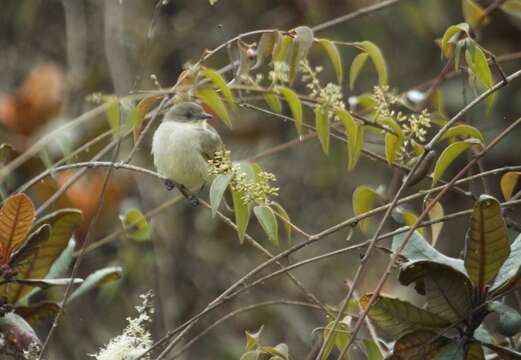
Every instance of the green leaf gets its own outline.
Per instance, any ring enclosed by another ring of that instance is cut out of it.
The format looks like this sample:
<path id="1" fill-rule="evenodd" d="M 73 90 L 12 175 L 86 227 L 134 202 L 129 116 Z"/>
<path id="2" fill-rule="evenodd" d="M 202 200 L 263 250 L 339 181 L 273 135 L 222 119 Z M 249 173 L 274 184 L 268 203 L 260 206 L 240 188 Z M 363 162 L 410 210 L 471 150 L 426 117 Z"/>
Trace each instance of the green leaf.
<path id="1" fill-rule="evenodd" d="M 286 57 L 288 50 L 290 44 L 292 43 L 293 39 L 291 36 L 287 35 L 282 35 L 279 31 L 277 36 L 276 41 L 273 51 L 273 55 L 272 56 L 273 62 L 277 62 L 284 61 Z"/>
<path id="2" fill-rule="evenodd" d="M 462 0 L 462 6 L 463 16 L 465 20 L 472 28 L 476 28 L 480 26 L 486 25 L 490 20 L 486 15 L 485 10 L 478 4 L 473 0 Z"/>
<path id="3" fill-rule="evenodd" d="M 245 349 L 248 351 L 253 349 L 259 346 L 260 336 L 262 332 L 264 326 L 263 325 L 254 333 L 252 333 L 248 331 L 245 331 L 246 338 L 246 342 Z"/>
<path id="4" fill-rule="evenodd" d="M 234 209 L 235 217 L 239 239 L 242 245 L 246 231 L 251 215 L 250 205 L 244 203 L 242 199 L 242 194 L 237 191 L 232 191 L 232 200 Z"/>
<path id="5" fill-rule="evenodd" d="M 206 86 L 198 89 L 196 93 L 197 97 L 203 102 L 207 104 L 217 115 L 227 126 L 231 128 L 231 120 L 225 105 L 219 96 L 213 88 Z"/>
<path id="6" fill-rule="evenodd" d="M 212 216 L 215 216 L 218 209 L 222 200 L 224 194 L 229 184 L 231 179 L 231 175 L 218 174 L 213 180 L 209 191 L 209 195 L 212 213 Z"/>
<path id="7" fill-rule="evenodd" d="M 355 216 L 358 216 L 369 211 L 373 209 L 376 201 L 379 197 L 378 193 L 374 189 L 370 187 L 365 185 L 361 185 L 356 188 L 354 192 L 352 197 L 352 201 L 353 209 Z M 362 219 L 359 223 L 360 228 L 364 234 L 369 234 L 369 219 Z"/>
<path id="8" fill-rule="evenodd" d="M 362 52 L 355 57 L 351 65 L 350 70 L 350 82 L 349 86 L 351 90 L 354 88 L 357 79 L 359 74 L 363 68 L 369 56 L 369 54 L 365 52 Z"/>
<path id="9" fill-rule="evenodd" d="M 490 291 L 495 295 L 493 296 L 498 296 L 508 291 L 518 284 L 521 279 L 521 235 L 519 235 L 511 245 L 510 255 L 504 263 L 495 279 Z"/>
<path id="10" fill-rule="evenodd" d="M 506 226 L 502 214 L 499 202 L 493 197 L 486 195 L 482 195 L 476 203 L 473 210 L 470 227 L 467 238 L 465 261 L 465 267 L 469 275 L 471 281 L 480 291 L 484 291 L 487 284 L 495 278 L 504 262 L 506 261 L 510 253 L 510 243 L 508 239 Z"/>
<path id="11" fill-rule="evenodd" d="M 63 250 L 59 256 L 54 262 L 48 272 L 46 278 L 56 278 L 64 276 L 70 267 L 73 259 L 73 254 L 75 250 L 76 245 L 76 241 L 72 237 L 67 244 L 66 248 Z"/>
<path id="12" fill-rule="evenodd" d="M 402 285 L 407 286 L 414 282 L 416 290 L 421 294 L 426 295 L 427 309 L 450 322 L 455 323 L 467 317 L 472 309 L 472 286 L 469 280 L 465 274 L 448 265 L 429 260 L 420 260 L 405 264 L 402 268 L 399 274 L 399 280 Z"/>
<path id="13" fill-rule="evenodd" d="M 302 106 L 301 102 L 296 93 L 292 90 L 286 87 L 277 87 L 277 91 L 281 93 L 284 97 L 290 108 L 293 117 L 295 121 L 296 130 L 299 135 L 302 135 L 302 129 L 303 119 L 302 110 Z"/>
<path id="14" fill-rule="evenodd" d="M 491 88 L 494 84 L 492 74 L 486 56 L 479 46 L 473 41 L 468 41 L 465 53 L 467 64 L 475 77 L 478 81 L 477 86 L 478 90 L 483 92 Z M 485 100 L 488 112 L 491 110 L 495 102 L 496 94 L 492 93 Z"/>
<path id="15" fill-rule="evenodd" d="M 464 140 L 467 138 L 474 138 L 478 140 L 484 145 L 485 141 L 480 131 L 476 128 L 470 125 L 461 124 L 463 125 L 457 125 L 450 128 L 443 134 L 439 141 L 450 139 L 459 138 Z"/>
<path id="16" fill-rule="evenodd" d="M 487 305 L 487 310 L 494 312 L 498 315 L 498 320 L 496 326 L 497 331 L 502 335 L 506 337 L 512 337 L 518 333 L 521 329 L 521 314 L 515 309 L 501 302 L 497 301 L 493 301 Z"/>
<path id="17" fill-rule="evenodd" d="M 315 119 L 317 135 L 319 139 L 323 151 L 325 155 L 328 155 L 329 149 L 329 144 L 330 136 L 329 132 L 330 126 L 329 115 L 326 109 L 319 106 L 315 108 Z"/>
<path id="18" fill-rule="evenodd" d="M 341 351 L 345 345 L 348 341 L 350 336 L 348 332 L 349 328 L 345 322 L 339 322 L 334 330 L 333 327 L 334 323 L 332 320 L 326 327 L 323 332 L 323 338 L 325 339 L 329 336 L 329 340 L 326 345 L 321 357 L 321 360 L 327 360 L 334 346 L 335 346 Z M 334 331 L 333 335 L 330 336 L 331 331 Z"/>
<path id="19" fill-rule="evenodd" d="M 516 172 L 512 171 L 506 173 L 501 177 L 500 184 L 501 191 L 505 200 L 510 200 L 517 185 L 521 174 L 520 172 Z"/>
<path id="20" fill-rule="evenodd" d="M 114 267 L 109 267 L 98 270 L 89 275 L 81 285 L 73 292 L 69 298 L 69 302 L 77 298 L 91 290 L 96 287 L 105 285 L 121 279 L 123 272 L 122 268 L 118 266 L 112 266 Z"/>
<path id="21" fill-rule="evenodd" d="M 107 106 L 106 111 L 107 120 L 112 131 L 114 136 L 115 136 L 119 133 L 120 127 L 120 104 L 119 100 L 115 99 L 117 100 L 110 100 L 107 102 Z"/>
<path id="22" fill-rule="evenodd" d="M 355 47 L 356 46 L 367 53 L 371 59 L 373 63 L 378 74 L 379 81 L 379 85 L 383 86 L 388 84 L 388 80 L 387 67 L 385 60 L 381 51 L 375 44 L 369 41 L 359 42 L 355 43 Z"/>
<path id="23" fill-rule="evenodd" d="M 291 242 L 292 230 L 291 224 L 290 226 L 289 223 L 291 221 L 289 216 L 285 209 L 282 206 L 282 205 L 277 202 L 272 202 L 272 206 L 276 209 L 273 210 L 277 212 L 277 214 L 283 219 L 287 221 L 285 222 L 283 221 L 284 226 L 286 231 L 288 242 Z"/>
<path id="24" fill-rule="evenodd" d="M 134 208 L 127 211 L 125 215 L 121 217 L 122 224 L 128 237 L 134 240 L 139 241 L 145 241 L 151 238 L 152 229 L 145 216 L 140 210 Z"/>
<path id="25" fill-rule="evenodd" d="M 520 360 L 521 358 L 521 352 L 514 351 L 508 348 L 503 347 L 489 343 L 482 343 L 482 345 L 490 349 L 498 355 L 501 359 L 506 360 Z"/>
<path id="26" fill-rule="evenodd" d="M 443 349 L 434 357 L 431 359 L 438 360 L 465 360 L 464 348 L 461 343 L 457 341 L 453 341 Z"/>
<path id="27" fill-rule="evenodd" d="M 510 15 L 518 18 L 521 19 L 521 0 L 507 0 L 500 5 L 500 9 Z"/>
<path id="28" fill-rule="evenodd" d="M 348 170 L 352 170 L 356 165 L 358 161 L 363 140 L 359 140 L 361 125 L 357 123 L 347 111 L 342 109 L 336 109 L 335 113 L 339 121 L 343 124 L 345 131 L 347 140 L 348 158 Z M 363 139 L 363 132 L 362 137 Z"/>
<path id="29" fill-rule="evenodd" d="M 248 351 L 243 354 L 240 358 L 240 360 L 258 360 L 260 354 L 258 351 L 254 350 L 252 351 Z"/>
<path id="30" fill-rule="evenodd" d="M 264 98 L 266 102 L 270 107 L 273 112 L 277 113 L 281 113 L 282 111 L 282 105 L 279 98 L 276 94 L 270 93 L 264 93 Z"/>
<path id="31" fill-rule="evenodd" d="M 304 26 L 299 26 L 294 30 L 295 36 L 293 40 L 293 44 L 289 64 L 289 75 L 288 73 L 289 84 L 291 85 L 294 81 L 299 68 L 300 62 L 306 59 L 313 42 L 314 38 L 313 32 L 310 27 Z"/>
<path id="32" fill-rule="evenodd" d="M 385 137 L 385 149 L 386 159 L 389 165 L 392 166 L 403 144 L 403 133 L 401 127 L 391 118 L 386 118 L 381 121 L 381 124 L 387 126 L 391 130 L 398 135 L 395 135 L 389 132 L 386 132 Z"/>
<path id="33" fill-rule="evenodd" d="M 436 162 L 434 170 L 433 179 L 433 185 L 439 181 L 446 170 L 459 155 L 468 149 L 477 142 L 468 140 L 462 141 L 454 142 L 444 149 L 442 153 Z"/>
<path id="34" fill-rule="evenodd" d="M 439 335 L 432 331 L 426 330 L 418 330 L 405 335 L 398 339 L 395 344 L 393 350 L 393 355 L 398 359 L 416 360 L 431 359 L 438 353 L 450 342 L 449 338 Z"/>
<path id="35" fill-rule="evenodd" d="M 416 223 L 418 218 L 417 214 L 410 210 L 406 208 L 401 206 L 396 206 L 393 210 L 392 214 L 394 219 L 399 223 L 404 224 L 408 226 L 412 226 Z M 418 227 L 416 230 L 424 237 L 426 236 L 425 229 L 424 227 Z"/>
<path id="36" fill-rule="evenodd" d="M 264 231 L 268 236 L 269 239 L 274 245 L 279 246 L 278 230 L 278 226 L 276 217 L 272 209 L 268 206 L 260 205 L 262 206 L 255 206 L 253 210 L 255 215 Z"/>
<path id="37" fill-rule="evenodd" d="M 257 47 L 257 59 L 256 63 L 252 68 L 252 71 L 260 67 L 266 59 L 270 57 L 274 49 L 277 36 L 277 32 L 273 31 L 269 31 L 271 32 L 266 32 L 262 34 Z"/>
<path id="38" fill-rule="evenodd" d="M 214 84 L 221 92 L 231 108 L 235 110 L 236 106 L 234 102 L 232 93 L 225 80 L 220 74 L 213 70 L 209 68 L 203 68 L 202 75 L 214 83 Z"/>
<path id="39" fill-rule="evenodd" d="M 465 32 L 468 36 L 470 29 L 468 23 L 461 23 L 459 24 L 450 26 L 445 32 L 442 39 L 441 43 L 442 59 L 444 54 L 447 58 L 450 56 L 452 47 L 451 48 L 451 43 L 455 41 L 455 36 L 461 32 Z"/>
<path id="40" fill-rule="evenodd" d="M 342 85 L 343 79 L 343 69 L 341 57 L 339 51 L 337 47 L 334 43 L 327 39 L 319 39 L 318 42 L 323 48 L 326 52 L 334 67 L 337 79 L 338 84 Z"/>
<path id="41" fill-rule="evenodd" d="M 381 330 L 393 337 L 399 337 L 411 331 L 427 329 L 442 329 L 452 324 L 438 315 L 417 307 L 406 301 L 381 295 L 378 295 L 377 299 L 373 305 L 369 308 L 368 315 Z M 366 294 L 360 299 L 360 303 L 364 310 L 368 308 L 369 300 L 372 294 Z"/>
<path id="42" fill-rule="evenodd" d="M 367 359 L 368 360 L 384 360 L 384 358 L 379 349 L 377 345 L 373 340 L 367 339 L 363 339 L 363 343 L 366 351 Z"/>

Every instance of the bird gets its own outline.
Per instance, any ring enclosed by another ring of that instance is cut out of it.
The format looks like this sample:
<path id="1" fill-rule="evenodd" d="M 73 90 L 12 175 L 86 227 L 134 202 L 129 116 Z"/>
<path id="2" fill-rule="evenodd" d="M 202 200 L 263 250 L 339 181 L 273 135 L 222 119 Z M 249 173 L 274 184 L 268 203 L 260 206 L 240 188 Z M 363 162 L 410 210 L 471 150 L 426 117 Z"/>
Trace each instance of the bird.
<path id="1" fill-rule="evenodd" d="M 175 186 L 195 207 L 199 203 L 193 192 L 199 191 L 206 183 L 209 178 L 208 172 L 209 160 L 214 158 L 216 152 L 225 148 L 218 132 L 206 121 L 213 116 L 205 112 L 200 104 L 193 102 L 181 102 L 174 105 L 164 116 L 161 123 L 153 135 L 152 146 L 151 150 L 155 166 L 159 174 L 167 178 L 165 184 L 168 190 L 172 190 Z"/>

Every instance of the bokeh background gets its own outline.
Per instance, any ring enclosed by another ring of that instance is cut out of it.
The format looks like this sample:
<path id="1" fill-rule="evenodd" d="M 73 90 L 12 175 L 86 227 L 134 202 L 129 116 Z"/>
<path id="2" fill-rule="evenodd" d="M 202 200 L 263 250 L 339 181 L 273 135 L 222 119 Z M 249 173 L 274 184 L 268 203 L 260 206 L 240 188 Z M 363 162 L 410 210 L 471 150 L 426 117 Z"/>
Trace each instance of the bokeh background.
<path id="1" fill-rule="evenodd" d="M 50 132 L 96 106 L 91 100 L 97 94 L 124 95 L 158 88 L 152 76 L 165 88 L 174 84 L 186 62 L 195 62 L 205 51 L 242 32 L 270 28 L 289 29 L 299 25 L 313 26 L 375 2 L 367 0 L 312 0 L 256 1 L 222 0 L 212 7 L 207 1 L 83 0 L 3 0 L 0 5 L 0 139 L 15 146 L 9 161 Z M 124 279 L 71 303 L 52 341 L 49 359 L 83 359 L 121 332 L 139 302 L 138 295 L 152 289 L 156 296 L 156 314 L 151 330 L 156 339 L 202 309 L 223 290 L 265 258 L 248 245 L 240 245 L 235 232 L 203 207 L 194 208 L 184 201 L 168 206 L 151 218 L 153 233 L 151 241 L 137 242 L 113 233 L 122 229 L 118 215 L 135 206 L 145 213 L 176 197 L 155 179 L 118 170 L 112 175 L 100 221 L 92 229 L 91 240 L 112 239 L 86 255 L 80 272 L 82 276 L 106 265 L 121 265 L 125 272 Z M 355 170 L 347 172 L 345 144 L 333 141 L 330 156 L 325 158 L 317 140 L 311 140 L 258 160 L 262 167 L 277 175 L 281 202 L 296 225 L 313 234 L 352 216 L 351 195 L 356 185 L 388 186 L 393 172 L 386 164 L 363 157 Z M 463 21 L 460 0 L 402 0 L 396 5 L 319 32 L 317 36 L 344 41 L 371 40 L 380 46 L 388 62 L 391 87 L 404 92 L 437 76 L 443 66 L 436 41 L 448 26 Z M 265 324 L 263 340 L 267 345 L 287 341 L 294 359 L 305 359 L 317 328 L 326 324 L 322 313 L 306 308 L 275 306 L 239 315 L 208 334 L 184 355 L 185 359 L 215 358 L 236 360 L 244 349 L 244 330 L 253 331 Z M 214 121 L 235 161 L 248 158 L 296 137 L 293 125 L 254 111 L 241 110 L 233 115 L 233 131 Z M 108 130 L 104 115 L 91 118 L 53 138 L 44 149 L 9 176 L 2 186 L 3 197 L 80 145 Z M 314 263 L 293 272 L 323 302 L 336 306 L 346 290 L 346 279 L 351 279 L 361 257 L 358 251 Z M 481 106 L 470 112 L 465 119 L 479 128 L 489 140 L 521 113 L 521 86 L 516 82 L 499 92 L 497 105 L 489 117 Z M 285 276 L 268 281 L 215 311 L 197 326 L 194 334 L 239 306 L 272 299 L 307 300 Z M 481 44 L 498 56 L 520 51 L 521 21 L 495 10 L 490 23 L 478 36 Z M 88 220 L 94 213 L 105 170 L 92 170 L 71 188 L 56 206 L 72 206 L 82 209 Z M 485 169 L 521 164 L 520 130 L 514 132 L 484 159 Z M 448 255 L 457 256 L 462 249 L 468 218 L 460 218 L 445 224 L 438 247 Z M 442 84 L 447 113 L 454 114 L 474 94 L 461 92 L 467 80 L 459 75 Z M 290 257 L 290 263 L 346 246 L 346 228 Z M 29 194 L 35 203 L 42 204 L 73 173 L 59 173 L 31 188 Z M 373 257 L 360 292 L 372 289 L 388 256 L 380 252 Z M 371 89 L 375 82 L 373 70 L 364 70 L 354 91 L 344 90 L 345 99 Z M 473 203 L 459 195 L 449 194 L 443 202 L 446 213 L 469 208 Z M 150 139 L 148 135 L 132 163 L 152 169 Z M 270 244 L 255 221 L 250 222 L 249 233 L 275 254 L 289 245 L 285 238 L 279 250 Z M 310 58 L 312 65 L 325 65 L 324 79 L 334 79 L 328 60 L 321 51 L 313 51 Z M 108 137 L 72 160 L 85 162 L 112 139 Z M 224 50 L 206 65 L 218 68 L 230 62 Z M 347 69 L 357 52 L 342 48 L 343 66 Z M 521 67 L 521 60 L 502 63 L 506 74 Z M 493 195 L 500 197 L 497 177 L 488 178 Z M 385 291 L 411 296 L 390 281 Z M 124 159 L 133 142 L 123 142 L 119 158 Z M 368 148 L 382 153 L 382 144 L 375 140 Z M 81 244 L 87 230 L 85 226 L 75 235 Z M 37 327 L 44 337 L 50 324 L 44 322 Z M 356 230 L 352 243 L 367 239 Z M 483 191 L 480 182 L 470 187 L 477 194 Z M 399 226 L 390 220 L 388 230 Z M 304 240 L 296 233 L 293 242 Z M 411 206 L 418 211 L 420 202 Z M 485 7 L 491 1 L 479 1 Z M 207 189 L 200 196 L 207 198 Z"/>

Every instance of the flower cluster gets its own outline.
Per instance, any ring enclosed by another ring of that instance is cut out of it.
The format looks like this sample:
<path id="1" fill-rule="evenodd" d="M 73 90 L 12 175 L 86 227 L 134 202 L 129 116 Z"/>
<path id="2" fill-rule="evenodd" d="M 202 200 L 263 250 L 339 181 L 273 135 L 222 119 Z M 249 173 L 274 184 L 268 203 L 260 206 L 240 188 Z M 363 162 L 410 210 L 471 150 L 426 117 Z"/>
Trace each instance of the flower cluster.
<path id="1" fill-rule="evenodd" d="M 340 108 L 345 110 L 345 105 L 343 101 L 342 88 L 338 85 L 330 82 L 323 86 L 321 84 L 318 78 L 318 74 L 324 69 L 320 66 L 313 68 L 309 65 L 308 61 L 302 61 L 301 66 L 302 74 L 302 80 L 308 83 L 306 86 L 310 91 L 309 96 L 317 100 L 319 104 L 327 109 Z"/>
<path id="2" fill-rule="evenodd" d="M 289 80 L 289 66 L 283 61 L 276 61 L 273 65 L 273 70 L 270 71 L 268 75 L 269 79 L 271 80 L 273 84 L 282 83 L 287 83 Z"/>
<path id="3" fill-rule="evenodd" d="M 127 318 L 128 324 L 122 334 L 111 340 L 105 348 L 101 349 L 99 353 L 92 356 L 97 360 L 133 360 L 144 354 L 153 344 L 152 338 L 150 332 L 146 329 L 146 325 L 152 321 L 151 315 L 155 312 L 152 303 L 153 295 L 151 291 L 140 296 L 142 300 L 142 305 L 135 307 L 139 317 L 133 318 Z M 142 359 L 150 359 L 150 357 L 146 356 Z"/>
<path id="4" fill-rule="evenodd" d="M 257 203 L 255 204 L 266 205 L 270 204 L 269 196 L 278 196 L 279 187 L 274 187 L 269 183 L 276 181 L 275 175 L 271 173 L 263 171 L 259 171 L 253 180 L 248 179 L 247 174 L 242 171 L 239 164 L 233 164 L 231 160 L 231 152 L 228 150 L 216 152 L 213 159 L 209 160 L 209 175 L 230 175 L 230 187 L 232 191 L 237 192 L 241 194 L 241 199 L 244 204 Z"/>

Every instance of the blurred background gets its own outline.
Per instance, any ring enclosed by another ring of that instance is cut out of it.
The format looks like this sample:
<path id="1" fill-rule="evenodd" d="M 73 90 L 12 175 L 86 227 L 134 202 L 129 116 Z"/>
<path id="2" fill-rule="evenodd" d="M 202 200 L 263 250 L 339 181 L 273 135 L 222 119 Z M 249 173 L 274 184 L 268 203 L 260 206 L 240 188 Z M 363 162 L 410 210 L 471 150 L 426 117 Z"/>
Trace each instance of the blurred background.
<path id="1" fill-rule="evenodd" d="M 311 0 L 255 1 L 221 0 L 212 7 L 207 1 L 83 0 L 3 0 L 0 9 L 0 140 L 14 146 L 7 159 L 12 160 L 45 135 L 97 106 L 91 100 L 97 94 L 127 94 L 174 85 L 185 62 L 195 62 L 204 52 L 239 34 L 258 29 L 276 28 L 285 30 L 301 25 L 313 26 L 376 2 L 372 0 Z M 121 332 L 139 301 L 138 296 L 152 288 L 155 294 L 156 312 L 151 331 L 156 339 L 202 309 L 241 276 L 265 259 L 249 245 L 240 245 L 235 232 L 204 207 L 193 208 L 185 200 L 166 207 L 151 218 L 152 240 L 137 242 L 115 232 L 121 229 L 119 216 L 133 206 L 147 213 L 175 197 L 156 179 L 119 170 L 111 176 L 101 217 L 89 236 L 93 242 L 109 238 L 106 244 L 86 254 L 80 276 L 107 265 L 122 265 L 125 278 L 70 304 L 50 346 L 49 359 L 83 359 Z M 352 216 L 351 194 L 358 185 L 388 186 L 393 172 L 386 164 L 363 157 L 354 171 L 348 172 L 345 144 L 333 141 L 329 157 L 325 157 L 316 138 L 259 160 L 260 165 L 277 176 L 281 202 L 294 222 L 311 235 Z M 322 31 L 315 36 L 344 41 L 372 40 L 381 48 L 388 63 L 391 87 L 401 93 L 437 76 L 443 66 L 436 41 L 449 25 L 463 21 L 459 0 L 403 0 L 393 6 Z M 244 330 L 254 331 L 265 324 L 263 341 L 269 345 L 287 341 L 294 359 L 304 359 L 312 343 L 314 329 L 326 324 L 322 312 L 306 308 L 277 305 L 238 315 L 204 337 L 184 355 L 185 359 L 215 358 L 236 360 L 244 350 Z M 246 159 L 297 137 L 293 125 L 254 111 L 241 110 L 233 115 L 233 131 L 214 121 L 234 160 Z M 2 187 L 3 197 L 69 153 L 109 129 L 104 114 L 94 116 L 52 138 L 44 148 L 6 179 Z M 346 279 L 351 279 L 360 261 L 359 250 L 299 268 L 293 274 L 325 304 L 337 305 L 346 290 Z M 488 118 L 482 106 L 470 112 L 466 120 L 481 129 L 487 141 L 521 114 L 521 85 L 514 83 L 499 92 L 497 106 Z M 196 327 L 194 334 L 239 306 L 272 299 L 308 300 L 285 276 L 268 281 L 213 312 Z M 477 36 L 482 45 L 498 56 L 520 51 L 521 21 L 496 10 L 491 15 L 491 23 Z M 95 210 L 105 170 L 92 169 L 67 191 L 55 206 L 81 208 L 88 222 Z M 484 168 L 521 164 L 521 130 L 517 130 L 485 157 Z M 459 218 L 445 224 L 437 247 L 448 255 L 459 256 L 469 219 Z M 442 88 L 447 114 L 453 114 L 465 104 L 466 79 L 458 75 L 444 82 Z M 291 263 L 349 245 L 345 242 L 348 229 L 344 229 L 289 257 Z M 41 204 L 74 173 L 64 171 L 34 185 L 28 193 L 36 204 Z M 370 259 L 371 263 L 360 292 L 372 289 L 388 257 L 380 252 Z M 364 70 L 354 91 L 344 90 L 345 99 L 372 89 L 376 82 L 372 70 Z M 451 193 L 442 201 L 446 214 L 473 206 L 469 199 Z M 255 221 L 250 222 L 249 233 L 275 254 L 290 245 L 284 237 L 280 249 L 272 246 Z M 150 131 L 132 163 L 152 169 L 150 152 Z M 106 135 L 104 140 L 72 158 L 72 162 L 87 161 L 112 139 Z M 322 52 L 311 52 L 311 65 L 325 65 L 324 78 L 332 81 L 334 74 Z M 206 64 L 218 69 L 230 62 L 224 50 Z M 342 48 L 343 66 L 347 69 L 357 52 Z M 521 60 L 501 63 L 507 75 L 521 66 Z M 500 198 L 497 176 L 488 179 L 493 196 Z M 385 291 L 411 296 L 390 280 Z M 120 159 L 125 159 L 133 144 L 129 141 L 122 144 Z M 79 244 L 85 239 L 86 225 L 75 234 Z M 366 241 L 366 237 L 357 230 L 351 242 Z M 43 321 L 37 329 L 45 336 L 50 324 Z M 382 153 L 382 145 L 369 143 L 369 149 Z M 470 188 L 478 195 L 482 190 L 480 182 Z M 305 240 L 296 233 L 292 242 Z M 419 211 L 421 204 L 416 202 L 411 208 Z M 390 220 L 388 230 L 399 226 Z M 468 90 L 466 101 L 474 95 Z M 491 0 L 479 2 L 486 7 Z M 200 196 L 207 198 L 206 189 Z"/>

